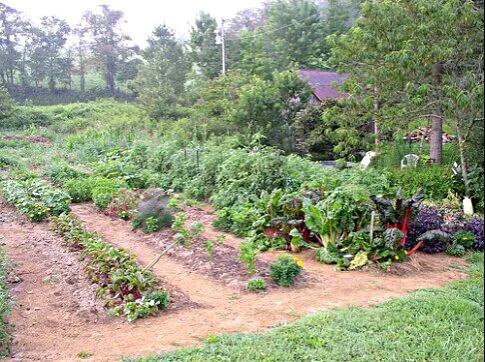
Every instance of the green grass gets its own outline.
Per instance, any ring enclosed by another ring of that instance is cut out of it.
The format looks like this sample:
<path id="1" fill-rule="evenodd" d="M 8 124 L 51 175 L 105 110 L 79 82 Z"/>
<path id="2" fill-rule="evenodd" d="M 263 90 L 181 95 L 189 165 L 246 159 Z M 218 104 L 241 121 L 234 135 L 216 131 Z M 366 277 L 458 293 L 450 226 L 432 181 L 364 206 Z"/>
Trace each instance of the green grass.
<path id="1" fill-rule="evenodd" d="M 5 319 L 7 315 L 10 310 L 9 295 L 9 289 L 8 285 L 6 281 L 8 268 L 8 260 L 4 252 L 2 247 L 0 245 L 0 357 L 5 357 L 8 353 L 8 346 L 9 336 Z M 0 241 L 3 239 L 0 237 Z"/>
<path id="2" fill-rule="evenodd" d="M 455 282 L 441 289 L 426 289 L 417 291 L 409 297 L 389 301 L 370 309 L 357 308 L 339 309 L 303 318 L 298 322 L 278 328 L 264 334 L 248 335 L 226 335 L 212 339 L 201 347 L 182 350 L 172 353 L 155 355 L 142 359 L 128 358 L 124 361 L 287 361 L 479 361 L 483 361 L 484 333 L 484 302 L 483 253 L 476 253 L 469 260 L 471 265 L 467 270 L 471 277 Z"/>

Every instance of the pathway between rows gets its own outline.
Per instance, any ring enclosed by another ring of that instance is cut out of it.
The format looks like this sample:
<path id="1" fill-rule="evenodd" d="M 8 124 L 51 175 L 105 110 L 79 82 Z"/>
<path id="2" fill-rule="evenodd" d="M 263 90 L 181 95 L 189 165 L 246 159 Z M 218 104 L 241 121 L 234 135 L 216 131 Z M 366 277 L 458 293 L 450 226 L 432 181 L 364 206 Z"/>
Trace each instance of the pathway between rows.
<path id="1" fill-rule="evenodd" d="M 138 321 L 132 325 L 120 319 L 109 319 L 102 311 L 97 318 L 76 315 L 76 309 L 71 305 L 71 310 L 62 306 L 75 302 L 79 297 L 62 286 L 69 285 L 65 279 L 74 276 L 59 274 L 59 284 L 49 285 L 44 278 L 56 272 L 50 266 L 59 255 L 51 252 L 39 253 L 39 248 L 59 250 L 60 242 L 47 231 L 47 224 L 30 224 L 16 218 L 7 222 L 0 221 L 0 229 L 7 252 L 15 262 L 13 271 L 24 273 L 14 292 L 17 300 L 14 311 L 9 319 L 14 326 L 13 360 L 23 361 L 38 360 L 73 361 L 79 351 L 86 351 L 93 354 L 90 361 L 113 361 L 124 355 L 145 355 L 152 352 L 165 351 L 198 344 L 204 338 L 211 335 L 232 332 L 257 332 L 296 319 L 302 315 L 339 306 L 357 305 L 368 306 L 395 297 L 406 295 L 409 290 L 426 287 L 438 287 L 451 280 L 459 278 L 464 275 L 448 267 L 456 260 L 441 256 L 422 256 L 420 263 L 427 266 L 424 270 L 404 276 L 377 274 L 366 272 L 335 272 L 332 266 L 326 266 L 313 262 L 310 255 L 303 254 L 303 258 L 312 272 L 311 282 L 300 288 L 284 289 L 274 289 L 266 294 L 255 294 L 243 292 L 238 288 L 229 287 L 206 275 L 195 273 L 170 256 L 164 256 L 154 269 L 154 273 L 175 290 L 182 300 L 175 300 L 169 310 L 156 317 Z M 119 220 L 114 220 L 95 211 L 91 205 L 74 205 L 73 211 L 89 228 L 102 234 L 106 241 L 136 254 L 140 263 L 145 266 L 158 255 L 159 250 L 146 243 L 143 236 L 130 230 L 129 224 Z M 78 287 L 85 290 L 89 288 L 78 266 L 79 262 L 75 259 L 69 261 L 77 274 Z M 25 272 L 33 265 L 38 265 L 34 275 Z M 35 242 L 29 242 L 30 235 L 35 235 Z"/>

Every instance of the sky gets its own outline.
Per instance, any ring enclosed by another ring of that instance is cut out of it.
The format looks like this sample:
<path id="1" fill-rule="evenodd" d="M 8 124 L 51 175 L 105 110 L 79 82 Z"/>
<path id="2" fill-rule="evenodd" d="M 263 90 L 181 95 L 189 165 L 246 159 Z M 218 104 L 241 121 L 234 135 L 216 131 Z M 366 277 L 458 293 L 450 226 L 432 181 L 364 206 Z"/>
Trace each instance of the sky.
<path id="1" fill-rule="evenodd" d="M 58 0 L 0 0 L 5 4 L 22 12 L 33 21 L 37 22 L 40 17 L 46 15 L 53 15 L 66 20 L 69 24 L 74 25 L 78 22 L 84 12 L 88 10 L 95 10 L 98 5 L 103 4 L 109 5 L 110 8 L 123 11 L 126 22 L 123 26 L 125 33 L 129 35 L 136 44 L 143 46 L 147 38 L 156 26 L 164 23 L 175 31 L 177 39 L 187 39 L 191 27 L 200 11 L 208 12 L 219 21 L 223 18 L 232 18 L 238 11 L 248 8 L 261 7 L 264 0 L 157 0 Z"/>

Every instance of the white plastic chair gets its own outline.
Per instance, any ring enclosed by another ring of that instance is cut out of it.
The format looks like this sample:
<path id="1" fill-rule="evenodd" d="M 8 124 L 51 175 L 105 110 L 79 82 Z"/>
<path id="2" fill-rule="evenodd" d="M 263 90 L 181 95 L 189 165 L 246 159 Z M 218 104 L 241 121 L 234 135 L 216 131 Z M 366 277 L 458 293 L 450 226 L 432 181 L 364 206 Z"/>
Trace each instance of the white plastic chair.
<path id="1" fill-rule="evenodd" d="M 401 169 L 410 168 L 408 167 L 416 168 L 420 157 L 418 155 L 414 154 L 406 154 L 401 161 Z"/>

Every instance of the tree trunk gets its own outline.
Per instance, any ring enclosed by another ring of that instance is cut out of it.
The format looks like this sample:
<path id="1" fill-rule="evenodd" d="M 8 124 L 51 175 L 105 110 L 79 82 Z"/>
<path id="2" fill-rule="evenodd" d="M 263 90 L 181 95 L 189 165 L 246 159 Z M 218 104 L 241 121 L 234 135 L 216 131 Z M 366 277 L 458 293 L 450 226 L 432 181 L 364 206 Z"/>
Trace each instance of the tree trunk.
<path id="1" fill-rule="evenodd" d="M 375 151 L 376 155 L 380 154 L 381 150 L 381 129 L 378 121 L 380 113 L 380 96 L 379 98 L 378 88 L 375 88 L 374 109 L 375 118 L 374 121 L 375 146 Z"/>
<path id="2" fill-rule="evenodd" d="M 442 160 L 442 137 L 443 129 L 442 110 L 440 105 L 438 104 L 434 113 L 436 114 L 432 118 L 432 124 L 430 146 L 430 158 L 433 163 L 441 164 Z M 434 93 L 437 100 L 440 100 L 441 91 L 442 69 L 443 71 L 441 63 L 437 63 L 432 65 L 432 84 L 434 89 Z"/>

